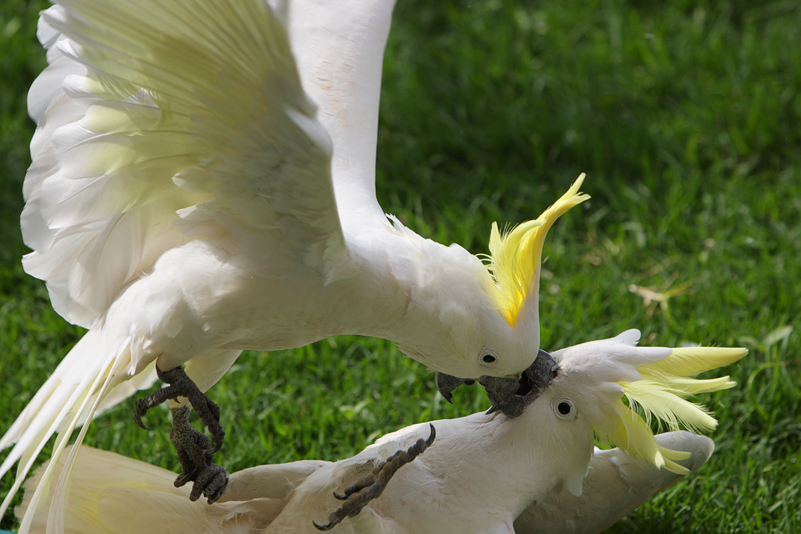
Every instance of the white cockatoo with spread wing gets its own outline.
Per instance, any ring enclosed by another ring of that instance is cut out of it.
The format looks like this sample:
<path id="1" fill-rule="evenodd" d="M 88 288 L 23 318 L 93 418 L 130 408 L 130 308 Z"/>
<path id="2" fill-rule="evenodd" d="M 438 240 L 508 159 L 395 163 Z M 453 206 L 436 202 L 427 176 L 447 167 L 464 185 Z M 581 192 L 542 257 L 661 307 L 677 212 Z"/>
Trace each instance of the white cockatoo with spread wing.
<path id="1" fill-rule="evenodd" d="M 58 431 L 52 457 L 59 458 L 74 431 L 100 411 L 152 383 L 156 375 L 170 386 L 136 403 L 136 421 L 154 404 L 170 399 L 174 414 L 172 438 L 183 470 L 176 483 L 195 482 L 191 498 L 218 499 L 228 480 L 224 470 L 212 462 L 224 436 L 217 407 L 202 394 L 217 381 L 243 349 L 273 350 L 297 347 L 336 334 L 370 335 L 396 341 L 405 354 L 449 378 L 479 379 L 492 387 L 501 410 L 506 405 L 494 378 L 508 385 L 537 358 L 539 342 L 538 298 L 540 263 L 544 237 L 556 218 L 588 197 L 579 193 L 581 178 L 543 215 L 504 234 L 492 227 L 489 265 L 457 245 L 447 246 L 422 238 L 382 211 L 375 197 L 375 157 L 382 58 L 394 0 L 294 1 L 272 7 L 262 0 L 59 0 L 41 16 L 38 34 L 50 63 L 30 89 L 28 110 L 38 125 L 30 147 L 33 161 L 24 183 L 23 237 L 33 251 L 23 259 L 26 271 L 46 282 L 54 308 L 69 321 L 89 329 L 0 440 L 0 449 L 16 444 L 0 467 L 0 477 L 18 463 L 16 484 L 0 506 L 1 516 L 49 438 Z M 48 470 L 32 500 L 34 509 L 49 487 L 63 496 L 70 469 L 51 484 Z M 188 422 L 189 403 L 198 413 L 213 439 L 192 429 Z M 50 517 L 59 524 L 64 507 L 53 506 Z M 30 514 L 22 522 L 23 533 L 30 525 Z"/>
<path id="2" fill-rule="evenodd" d="M 704 408 L 685 399 L 697 393 L 718 391 L 735 385 L 728 376 L 695 380 L 692 375 L 737 361 L 747 353 L 745 349 L 689 347 L 685 348 L 637 347 L 639 332 L 631 329 L 614 338 L 581 344 L 552 353 L 559 366 L 551 383 L 543 387 L 531 386 L 522 378 L 520 395 L 527 400 L 521 414 L 513 419 L 499 412 L 418 424 L 387 435 L 352 458 L 333 463 L 310 460 L 252 468 L 233 474 L 227 491 L 213 508 L 186 500 L 187 490 L 173 488 L 171 472 L 96 449 L 81 453 L 69 499 L 65 532 L 86 534 L 147 532 L 154 534 L 183 531 L 231 534 L 242 532 L 286 533 L 317 532 L 314 521 L 330 520 L 323 528 L 341 532 L 398 534 L 425 533 L 449 534 L 569 532 L 598 532 L 638 506 L 653 493 L 700 467 L 715 449 L 711 439 L 678 429 L 680 424 L 695 431 L 714 429 L 716 421 Z M 363 494 L 375 487 L 368 482 L 361 489 L 343 488 L 392 464 L 386 456 L 406 447 L 420 455 L 395 466 L 394 478 L 380 483 L 378 496 Z M 652 415 L 672 431 L 655 437 L 646 421 Z M 594 447 L 594 436 L 618 446 L 603 452 Z M 45 532 L 46 515 L 34 523 L 33 532 Z M 437 437 L 426 445 L 423 441 L 435 427 Z M 349 498 L 343 505 L 333 497 L 335 491 Z M 18 515 L 28 509 L 30 488 Z M 31 489 L 37 487 L 41 471 L 29 482 Z M 139 510 L 149 510 L 145 519 Z"/>

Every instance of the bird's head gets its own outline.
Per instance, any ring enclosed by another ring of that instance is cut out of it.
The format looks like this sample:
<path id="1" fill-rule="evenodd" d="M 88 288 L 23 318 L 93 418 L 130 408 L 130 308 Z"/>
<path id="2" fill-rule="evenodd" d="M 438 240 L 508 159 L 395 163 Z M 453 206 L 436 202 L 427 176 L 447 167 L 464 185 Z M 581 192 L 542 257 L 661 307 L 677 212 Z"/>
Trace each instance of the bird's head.
<path id="1" fill-rule="evenodd" d="M 451 400 L 450 390 L 463 383 L 478 380 L 486 387 L 491 398 L 498 399 L 500 404 L 494 406 L 508 415 L 519 410 L 520 405 L 510 396 L 508 410 L 503 406 L 503 392 L 518 390 L 518 380 L 527 380 L 522 372 L 529 367 L 538 355 L 540 336 L 538 301 L 542 252 L 545 238 L 552 224 L 569 209 L 591 197 L 578 191 L 585 177 L 582 173 L 566 193 L 536 219 L 519 225 L 511 230 L 503 233 L 493 223 L 489 245 L 490 254 L 484 258 L 485 268 L 480 266 L 469 277 L 483 279 L 484 297 L 479 305 L 473 305 L 459 284 L 442 284 L 453 292 L 446 301 L 454 305 L 440 309 L 440 319 L 449 325 L 450 337 L 447 341 L 453 350 L 443 351 L 454 355 L 449 368 L 461 367 L 463 373 L 458 377 L 439 373 L 437 377 L 438 388 L 445 398 Z M 543 374 L 534 378 L 529 368 L 529 377 L 538 384 L 551 378 L 545 364 L 540 368 Z M 416 359 L 427 361 L 420 350 Z M 436 361 L 430 366 L 437 370 Z M 445 344 L 441 336 L 437 342 Z"/>
<path id="2" fill-rule="evenodd" d="M 672 431 L 683 426 L 691 431 L 711 431 L 718 423 L 703 406 L 684 399 L 695 394 L 723 390 L 735 385 L 728 376 L 699 380 L 691 377 L 699 373 L 737 361 L 747 353 L 747 349 L 737 348 L 698 347 L 672 348 L 636 346 L 640 336 L 639 330 L 629 330 L 613 338 L 585 343 L 554 352 L 553 357 L 558 364 L 558 370 L 553 380 L 530 406 L 525 408 L 517 421 L 527 426 L 542 440 L 550 443 L 555 451 L 572 451 L 571 458 L 582 458 L 586 461 L 574 461 L 562 476 L 568 490 L 578 495 L 592 455 L 594 436 L 619 448 L 635 459 L 641 459 L 673 472 L 684 474 L 688 471 L 675 461 L 688 458 L 688 453 L 670 450 L 659 445 L 648 423 L 654 417 Z"/>

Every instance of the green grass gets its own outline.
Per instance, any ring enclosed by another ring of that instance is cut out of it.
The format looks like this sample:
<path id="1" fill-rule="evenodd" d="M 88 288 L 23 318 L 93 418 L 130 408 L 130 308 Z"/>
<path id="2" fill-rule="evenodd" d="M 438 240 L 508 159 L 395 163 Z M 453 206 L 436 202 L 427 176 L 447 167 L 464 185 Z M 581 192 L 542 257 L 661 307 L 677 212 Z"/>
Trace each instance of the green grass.
<path id="1" fill-rule="evenodd" d="M 445 243 L 457 242 L 476 253 L 485 252 L 491 222 L 514 223 L 536 216 L 582 171 L 589 173 L 584 189 L 594 198 L 559 221 L 548 237 L 541 303 L 543 348 L 552 349 L 638 327 L 646 344 L 675 345 L 686 341 L 749 347 L 749 356 L 726 370 L 739 383 L 735 389 L 701 398 L 714 409 L 721 424 L 713 436 L 718 449 L 704 470 L 651 501 L 615 526 L 612 532 L 801 532 L 801 336 L 801 9 L 796 1 L 744 2 L 545 1 L 534 4 L 508 0 L 477 2 L 398 0 L 385 66 L 378 162 L 379 201 L 414 230 Z M 462 416 L 487 406 L 478 388 L 459 392 L 452 407 L 435 394 L 432 374 L 382 340 L 339 337 L 294 351 L 245 354 L 210 394 L 221 406 L 228 435 L 221 460 L 231 471 L 255 464 L 310 458 L 333 459 L 351 455 L 382 433 L 425 419 Z M 44 3 L 0 3 L 0 214 L 0 430 L 6 429 L 81 333 L 52 312 L 44 285 L 22 273 L 18 258 L 26 251 L 19 234 L 22 184 L 32 126 L 25 113 L 25 92 L 45 61 L 34 36 L 37 11 Z M 166 408 L 147 416 L 155 431 L 140 430 L 131 420 L 132 400 L 93 423 L 86 442 L 174 469 Z M 632 289 L 639 287 L 673 295 L 661 304 L 649 304 Z M 7 517 L 0 528 L 16 527 Z"/>

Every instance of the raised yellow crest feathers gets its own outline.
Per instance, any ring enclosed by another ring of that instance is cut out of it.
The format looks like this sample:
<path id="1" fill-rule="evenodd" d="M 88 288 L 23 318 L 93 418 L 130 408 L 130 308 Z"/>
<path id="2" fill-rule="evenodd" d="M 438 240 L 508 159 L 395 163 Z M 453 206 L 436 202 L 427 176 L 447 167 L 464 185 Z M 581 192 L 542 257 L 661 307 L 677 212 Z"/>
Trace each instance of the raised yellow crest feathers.
<path id="1" fill-rule="evenodd" d="M 538 275 L 544 241 L 548 231 L 555 220 L 571 208 L 591 197 L 578 191 L 585 177 L 583 172 L 566 193 L 535 220 L 522 223 L 508 232 L 501 233 L 496 223 L 493 223 L 489 242 L 490 262 L 487 266 L 493 276 L 500 294 L 501 310 L 511 327 L 516 325 L 519 310 L 532 287 L 533 278 Z"/>
<path id="2" fill-rule="evenodd" d="M 635 458 L 643 458 L 657 466 L 679 474 L 687 474 L 688 470 L 675 462 L 689 457 L 689 453 L 667 449 L 659 446 L 649 425 L 652 415 L 672 431 L 679 430 L 681 424 L 689 430 L 696 432 L 700 430 L 712 431 L 718 423 L 704 406 L 684 400 L 694 394 L 718 391 L 733 387 L 735 383 L 727 376 L 709 379 L 694 379 L 689 376 L 732 363 L 744 357 L 748 351 L 742 348 L 688 347 L 673 349 L 671 355 L 656 362 L 636 367 L 642 378 L 636 382 L 619 382 L 629 402 L 629 407 L 620 401 L 613 407 L 619 418 L 619 425 L 615 431 L 607 433 L 595 429 L 599 439 L 611 443 Z M 638 406 L 645 420 L 638 412 Z"/>

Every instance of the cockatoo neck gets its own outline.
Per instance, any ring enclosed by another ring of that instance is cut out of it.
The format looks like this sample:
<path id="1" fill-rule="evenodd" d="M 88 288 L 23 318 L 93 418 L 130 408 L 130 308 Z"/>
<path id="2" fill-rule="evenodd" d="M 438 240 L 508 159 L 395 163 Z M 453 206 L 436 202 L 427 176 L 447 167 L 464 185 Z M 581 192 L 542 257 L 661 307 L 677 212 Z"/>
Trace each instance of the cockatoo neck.
<path id="1" fill-rule="evenodd" d="M 536 343 L 526 352 L 528 339 L 521 339 L 518 330 L 511 326 L 499 308 L 499 294 L 488 271 L 479 259 L 458 245 L 444 246 L 419 236 L 398 223 L 384 226 L 381 232 L 363 233 L 352 240 L 352 250 L 358 263 L 361 280 L 356 292 L 366 304 L 369 315 L 360 319 L 358 333 L 396 341 L 404 353 L 434 370 L 444 370 L 454 375 L 471 378 L 487 375 L 500 376 L 522 371 L 536 358 L 538 347 Z M 488 365 L 480 359 L 484 349 L 497 353 L 497 360 Z"/>

